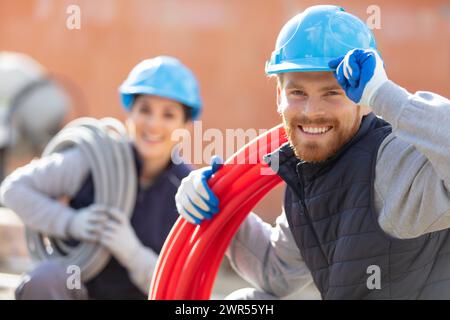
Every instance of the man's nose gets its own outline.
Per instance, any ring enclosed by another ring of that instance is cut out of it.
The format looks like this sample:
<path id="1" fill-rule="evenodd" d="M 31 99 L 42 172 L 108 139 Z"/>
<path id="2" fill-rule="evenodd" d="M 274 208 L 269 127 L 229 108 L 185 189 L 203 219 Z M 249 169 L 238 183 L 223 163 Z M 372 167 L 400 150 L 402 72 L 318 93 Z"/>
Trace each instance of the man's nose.
<path id="1" fill-rule="evenodd" d="M 310 117 L 323 115 L 325 114 L 324 109 L 319 98 L 312 97 L 308 97 L 308 98 L 305 104 L 304 104 L 302 112 L 305 116 Z"/>

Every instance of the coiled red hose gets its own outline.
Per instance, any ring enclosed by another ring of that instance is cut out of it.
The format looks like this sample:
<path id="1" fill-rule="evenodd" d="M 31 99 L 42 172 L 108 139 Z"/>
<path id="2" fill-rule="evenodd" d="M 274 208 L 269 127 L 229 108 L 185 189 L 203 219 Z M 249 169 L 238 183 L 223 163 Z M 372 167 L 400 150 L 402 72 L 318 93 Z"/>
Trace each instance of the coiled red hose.
<path id="1" fill-rule="evenodd" d="M 232 238 L 241 224 L 254 206 L 272 189 L 282 181 L 277 175 L 262 175 L 262 170 L 269 170 L 267 164 L 262 161 L 264 155 L 273 151 L 286 142 L 285 132 L 282 125 L 278 125 L 252 141 L 242 148 L 226 161 L 223 167 L 211 177 L 208 184 L 219 199 L 219 213 L 210 220 L 206 220 L 199 225 L 194 225 L 179 217 L 168 236 L 162 249 L 152 281 L 149 298 L 155 300 L 192 300 L 209 299 L 215 279 L 225 252 Z"/>

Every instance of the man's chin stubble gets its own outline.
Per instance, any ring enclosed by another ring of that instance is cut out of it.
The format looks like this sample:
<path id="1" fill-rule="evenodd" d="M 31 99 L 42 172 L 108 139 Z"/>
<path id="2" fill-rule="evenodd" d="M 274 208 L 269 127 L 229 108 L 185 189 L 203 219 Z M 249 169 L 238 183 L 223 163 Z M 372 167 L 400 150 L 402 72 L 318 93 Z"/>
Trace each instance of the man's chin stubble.
<path id="1" fill-rule="evenodd" d="M 299 144 L 294 142 L 295 140 L 290 137 L 288 138 L 290 145 L 294 152 L 297 158 L 303 161 L 310 163 L 319 163 L 323 162 L 327 160 L 338 152 L 342 145 L 337 146 L 338 143 L 331 143 L 331 146 L 326 146 L 327 150 L 326 152 L 321 151 L 319 146 L 315 144 L 308 146 L 302 146 Z"/>

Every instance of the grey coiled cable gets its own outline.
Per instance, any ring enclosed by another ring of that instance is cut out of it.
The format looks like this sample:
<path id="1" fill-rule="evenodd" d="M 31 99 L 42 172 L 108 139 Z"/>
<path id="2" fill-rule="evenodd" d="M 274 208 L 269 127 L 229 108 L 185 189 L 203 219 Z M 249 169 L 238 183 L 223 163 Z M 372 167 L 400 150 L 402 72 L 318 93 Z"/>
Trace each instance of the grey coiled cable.
<path id="1" fill-rule="evenodd" d="M 130 218 L 135 204 L 137 188 L 137 180 L 135 163 L 131 147 L 124 127 L 118 120 L 111 118 L 105 118 L 101 120 L 90 118 L 80 118 L 69 123 L 51 140 L 43 152 L 43 156 L 62 151 L 75 146 L 79 148 L 88 161 L 93 179 L 95 196 L 94 203 L 117 208 Z M 79 267 L 81 271 L 81 280 L 87 281 L 93 278 L 106 266 L 110 258 L 110 253 L 99 244 L 81 242 L 76 246 L 70 246 L 60 239 L 51 237 L 27 228 L 26 233 L 28 249 L 33 259 L 37 260 L 58 259 L 66 266 L 74 265 Z"/>

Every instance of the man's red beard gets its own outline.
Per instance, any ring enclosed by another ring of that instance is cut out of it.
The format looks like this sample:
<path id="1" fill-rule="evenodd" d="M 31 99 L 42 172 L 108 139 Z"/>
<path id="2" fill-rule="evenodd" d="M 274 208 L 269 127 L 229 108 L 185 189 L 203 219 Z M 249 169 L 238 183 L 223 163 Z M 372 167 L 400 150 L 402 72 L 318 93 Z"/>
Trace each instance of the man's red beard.
<path id="1" fill-rule="evenodd" d="M 345 137 L 345 133 L 340 130 L 340 125 L 337 120 L 328 118 L 318 118 L 311 120 L 301 115 L 287 121 L 283 116 L 287 136 L 296 156 L 303 161 L 315 163 L 324 161 L 332 156 L 353 136 Z M 315 126 L 319 127 L 324 126 L 332 126 L 332 128 L 324 142 L 320 141 L 319 143 L 314 141 L 300 141 L 298 130 L 301 130 L 299 126 Z"/>

